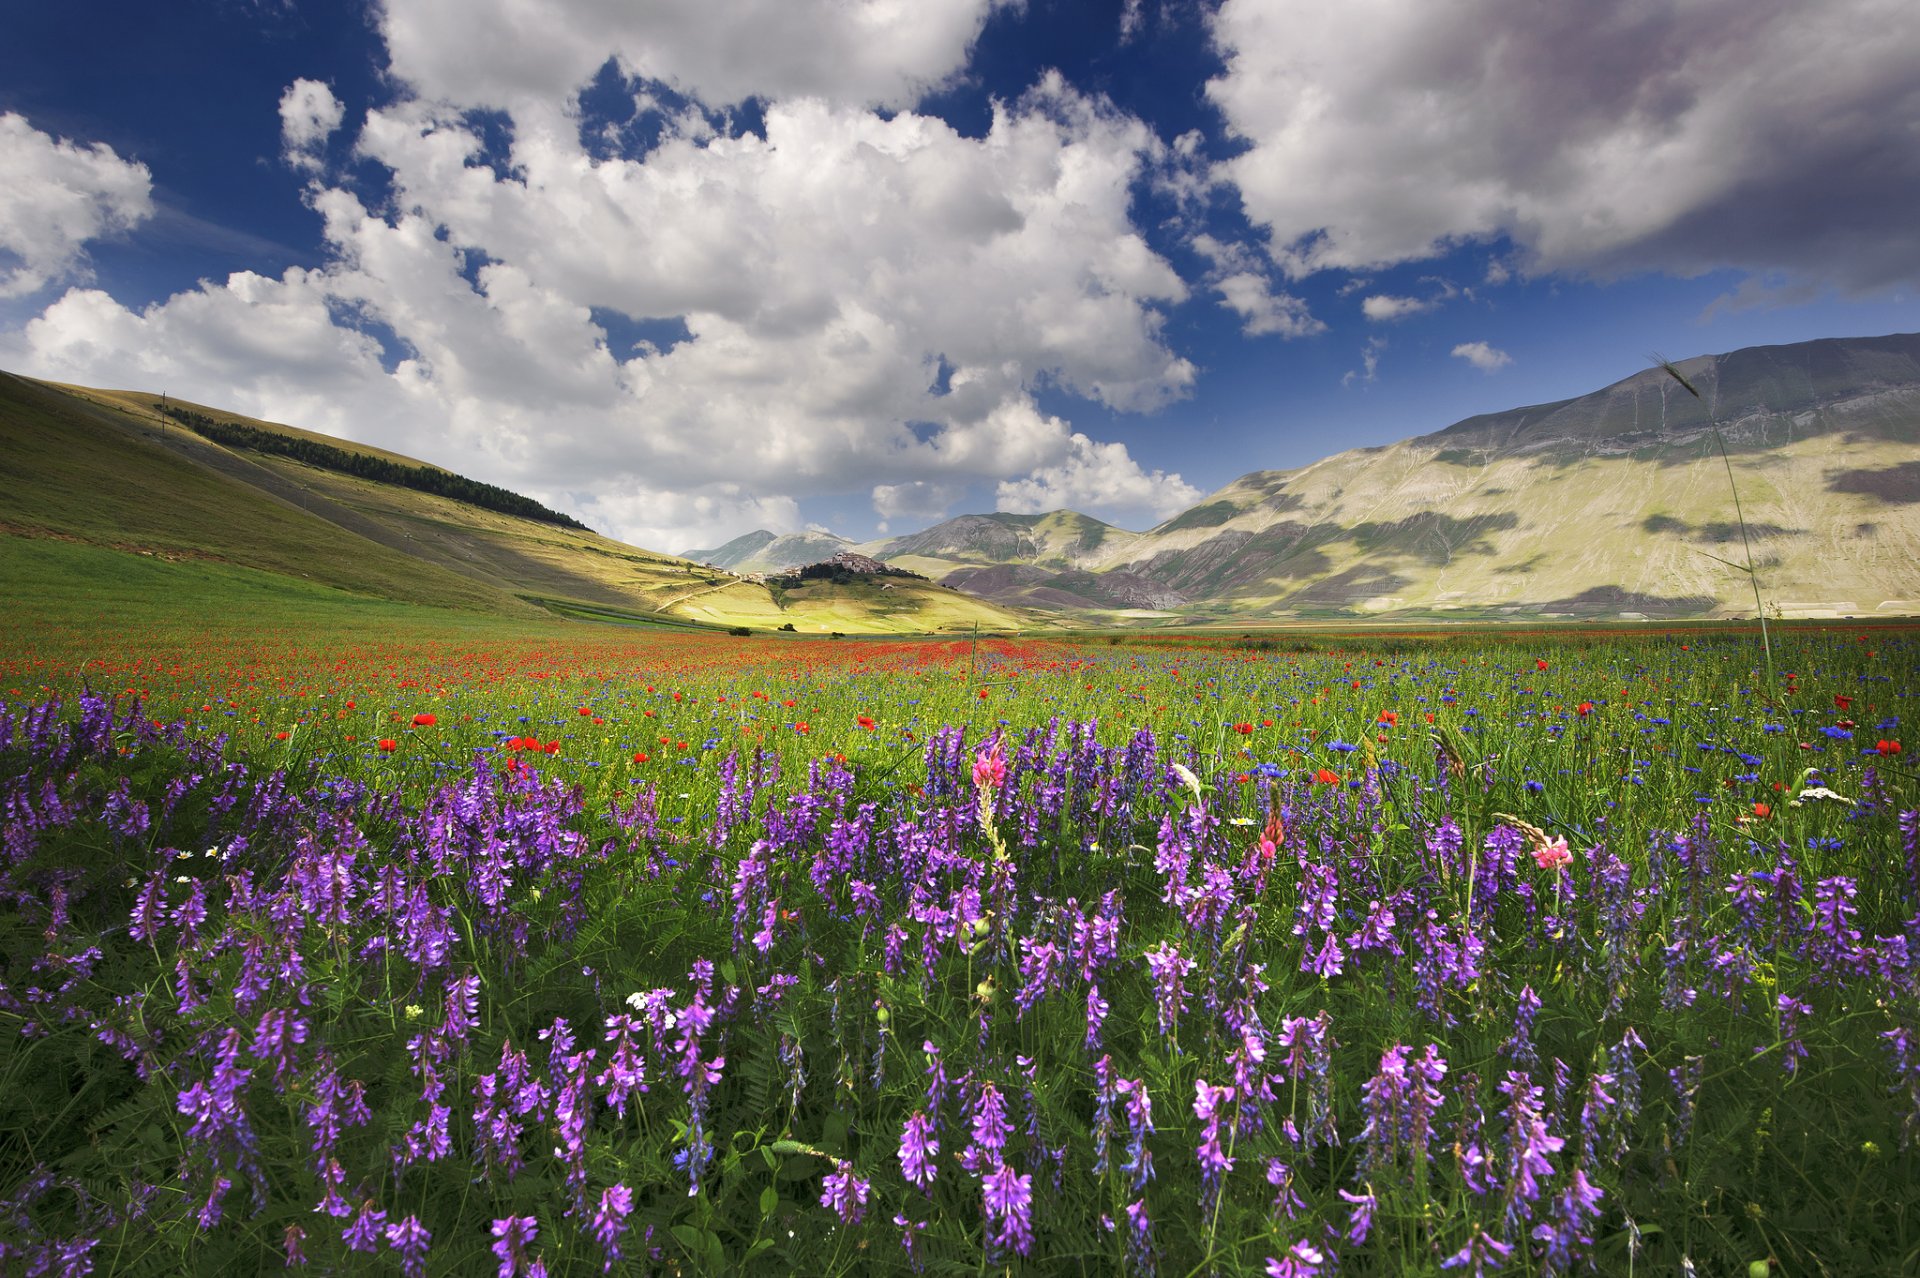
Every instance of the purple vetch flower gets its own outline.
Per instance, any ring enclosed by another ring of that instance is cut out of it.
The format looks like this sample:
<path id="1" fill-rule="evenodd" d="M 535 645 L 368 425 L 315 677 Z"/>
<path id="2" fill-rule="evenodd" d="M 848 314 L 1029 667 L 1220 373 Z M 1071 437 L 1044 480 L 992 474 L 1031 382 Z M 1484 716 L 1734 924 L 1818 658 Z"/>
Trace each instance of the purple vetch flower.
<path id="1" fill-rule="evenodd" d="M 208 1156 L 216 1169 L 229 1166 L 246 1173 L 255 1181 L 257 1197 L 261 1197 L 257 1138 L 241 1099 L 251 1077 L 251 1070 L 239 1068 L 240 1032 L 229 1028 L 221 1040 L 211 1077 L 182 1091 L 177 1098 L 177 1111 L 191 1120 L 185 1136 L 192 1147 Z M 211 1196 L 201 1214 L 219 1220 L 219 1200 L 232 1182 L 222 1175 L 216 1179 L 217 1191 Z"/>
<path id="2" fill-rule="evenodd" d="M 1640 1076 L 1634 1060 L 1634 1051 L 1645 1052 L 1645 1044 L 1632 1028 L 1628 1027 L 1618 1044 L 1608 1050 L 1608 1062 L 1617 1085 L 1620 1111 L 1628 1121 L 1638 1116 L 1641 1100 Z"/>
<path id="3" fill-rule="evenodd" d="M 1151 1220 L 1143 1198 L 1127 1205 L 1126 1256 L 1129 1267 L 1134 1274 L 1148 1278 L 1157 1273 L 1157 1253 Z"/>
<path id="4" fill-rule="evenodd" d="M 1776 996 L 1780 1025 L 1779 1031 L 1783 1052 L 1783 1069 L 1790 1076 L 1796 1073 L 1801 1061 L 1808 1057 L 1809 1051 L 1799 1036 L 1799 1019 L 1813 1011 L 1810 1005 L 1785 994 Z M 1756 1053 L 1764 1049 L 1755 1048 Z"/>
<path id="5" fill-rule="evenodd" d="M 1579 1123 L 1585 1155 L 1590 1159 L 1600 1154 L 1600 1126 L 1618 1112 L 1619 1103 L 1616 1097 L 1606 1090 L 1616 1082 L 1612 1073 L 1597 1072 L 1589 1076 L 1586 1095 L 1582 1105 Z"/>
<path id="6" fill-rule="evenodd" d="M 1899 813 L 1898 824 L 1909 877 L 1909 889 L 1916 896 L 1920 896 L 1920 810 L 1910 810 Z"/>
<path id="7" fill-rule="evenodd" d="M 403 1220 L 386 1228 L 385 1235 L 390 1248 L 398 1252 L 402 1272 L 405 1278 L 424 1278 L 426 1270 L 426 1256 L 431 1243 L 431 1234 L 415 1215 L 409 1215 Z"/>
<path id="8" fill-rule="evenodd" d="M 1600 1201 L 1604 1196 L 1603 1191 L 1589 1182 L 1582 1169 L 1576 1166 L 1565 1189 L 1554 1198 L 1552 1215 L 1533 1229 L 1531 1236 L 1542 1244 L 1541 1263 L 1544 1271 L 1551 1274 L 1568 1273 L 1579 1248 L 1592 1246 L 1592 1237 L 1585 1232 L 1600 1215 Z"/>
<path id="9" fill-rule="evenodd" d="M 1112 1108 L 1119 1095 L 1112 1073 L 1110 1056 L 1104 1055 L 1093 1064 L 1096 1086 L 1093 1128 L 1094 1156 L 1092 1171 L 1095 1176 L 1104 1176 L 1109 1169 L 1109 1147 L 1113 1129 Z"/>
<path id="10" fill-rule="evenodd" d="M 1385 950 L 1397 958 L 1405 953 L 1395 935 L 1396 917 L 1390 902 L 1384 904 L 1377 899 L 1368 902 L 1368 914 L 1360 927 L 1349 935 L 1347 945 L 1357 952 L 1372 950 Z"/>
<path id="11" fill-rule="evenodd" d="M 1064 963 L 1064 956 L 1058 947 L 1050 941 L 1037 942 L 1030 937 L 1021 942 L 1025 953 L 1019 964 L 1023 984 L 1015 994 L 1016 1020 L 1021 1019 L 1032 1006 L 1057 986 Z"/>
<path id="12" fill-rule="evenodd" d="M 306 1231 L 297 1224 L 290 1222 L 284 1227 L 282 1242 L 285 1268 L 303 1267 L 309 1262 L 302 1249 L 306 1236 Z"/>
<path id="13" fill-rule="evenodd" d="M 164 869 L 156 869 L 149 876 L 138 895 L 132 912 L 129 933 L 133 940 L 151 943 L 156 942 L 167 913 L 167 894 Z M 162 848 L 163 853 L 171 850 Z"/>
<path id="14" fill-rule="evenodd" d="M 1903 1149 L 1909 1148 L 1920 1133 L 1920 1044 L 1905 1026 L 1897 1026 L 1880 1034 L 1893 1058 L 1893 1069 L 1896 1079 L 1894 1091 L 1906 1090 L 1910 1104 L 1908 1112 L 1902 1120 L 1901 1143 Z"/>
<path id="15" fill-rule="evenodd" d="M 961 1161 L 968 1171 L 976 1173 L 987 1163 L 1001 1161 L 1007 1137 L 1012 1129 L 1007 1115 L 1004 1098 L 993 1082 L 980 1082 L 975 1090 L 969 1118 L 972 1139 L 962 1154 Z"/>
<path id="16" fill-rule="evenodd" d="M 441 1035 L 449 1041 L 463 1044 L 467 1042 L 470 1031 L 478 1025 L 478 1001 L 481 985 L 480 979 L 476 974 L 468 973 L 447 982 L 445 989 L 446 1003 Z"/>
<path id="17" fill-rule="evenodd" d="M 934 1180 L 937 1170 L 935 1160 L 940 1148 L 934 1125 L 924 1112 L 915 1111 L 904 1124 L 898 1155 L 903 1174 L 909 1182 L 923 1189 Z"/>
<path id="18" fill-rule="evenodd" d="M 627 1105 L 635 1094 L 648 1092 L 644 1053 L 640 1043 L 644 1028 L 643 1023 L 631 1015 L 619 1014 L 605 1018 L 605 1041 L 611 1048 L 606 1067 L 594 1081 L 604 1091 L 606 1103 L 624 1120 Z"/>
<path id="19" fill-rule="evenodd" d="M 917 1274 L 923 1270 L 924 1264 L 918 1252 L 919 1235 L 927 1228 L 927 1222 L 915 1221 L 897 1212 L 893 1217 L 893 1222 L 901 1231 L 901 1247 L 906 1252 L 910 1269 Z"/>
<path id="20" fill-rule="evenodd" d="M 1127 1114 L 1129 1126 L 1129 1136 L 1125 1159 L 1120 1170 L 1128 1176 L 1134 1192 L 1140 1192 L 1155 1175 L 1151 1151 L 1145 1143 L 1155 1130 L 1152 1120 L 1151 1095 L 1144 1079 L 1122 1080 L 1116 1084 L 1117 1090 L 1127 1098 Z"/>
<path id="21" fill-rule="evenodd" d="M 534 1216 L 510 1216 L 493 1220 L 491 1231 L 495 1240 L 491 1249 L 500 1262 L 497 1278 L 517 1278 L 526 1273 L 529 1260 L 527 1249 L 538 1236 L 538 1223 Z"/>
<path id="22" fill-rule="evenodd" d="M 1294 1242 L 1280 1258 L 1268 1257 L 1264 1271 L 1268 1278 L 1316 1278 L 1327 1259 L 1325 1253 L 1304 1238 Z"/>
<path id="23" fill-rule="evenodd" d="M 1303 1131 L 1292 1127 L 1296 1117 L 1290 1114 L 1287 1121 L 1291 1138 L 1302 1145 L 1322 1141 L 1331 1146 L 1339 1142 L 1333 1116 L 1331 1060 L 1335 1042 L 1331 1032 L 1330 1014 L 1323 1010 L 1313 1018 L 1297 1017 L 1284 1018 L 1273 1042 L 1281 1054 L 1278 1064 L 1281 1077 L 1305 1083 L 1308 1103 L 1307 1123 Z"/>
<path id="24" fill-rule="evenodd" d="M 1532 1216 L 1532 1203 L 1540 1196 L 1543 1181 L 1551 1178 L 1555 1171 L 1549 1157 L 1564 1148 L 1564 1138 L 1551 1134 L 1542 1107 L 1542 1089 L 1531 1083 L 1527 1076 L 1510 1070 L 1498 1089 L 1508 1096 L 1510 1117 L 1507 1133 L 1504 1186 L 1506 1218 L 1510 1224 Z"/>
<path id="25" fill-rule="evenodd" d="M 195 1220 L 200 1230 L 209 1231 L 218 1225 L 223 1215 L 224 1196 L 232 1187 L 232 1179 L 225 1175 L 216 1175 L 210 1183 L 208 1195 L 196 1211 Z"/>
<path id="26" fill-rule="evenodd" d="M 1480 1278 L 1489 1270 L 1499 1270 L 1503 1261 L 1511 1255 L 1512 1247 L 1487 1234 L 1475 1223 L 1472 1235 L 1466 1245 L 1442 1262 L 1442 1269 L 1453 1269 L 1471 1265 L 1474 1278 Z"/>
<path id="27" fill-rule="evenodd" d="M 924 1071 L 929 1080 L 925 1107 L 935 1117 L 936 1125 L 940 1104 L 949 1083 L 943 1067 L 940 1049 L 929 1040 L 924 1040 L 922 1049 L 928 1061 Z"/>
<path id="28" fill-rule="evenodd" d="M 1269 1158 L 1266 1167 L 1266 1180 L 1276 1191 L 1271 1209 L 1277 1214 L 1283 1214 L 1290 1220 L 1295 1218 L 1309 1206 L 1299 1195 L 1295 1187 L 1296 1178 L 1291 1166 L 1276 1158 Z"/>
<path id="29" fill-rule="evenodd" d="M 1324 981 L 1342 973 L 1346 956 L 1341 948 L 1336 934 L 1328 931 L 1319 950 L 1309 955 L 1303 955 L 1301 970 L 1311 972 Z"/>
<path id="30" fill-rule="evenodd" d="M 1349 1224 L 1346 1234 L 1347 1240 L 1357 1246 L 1364 1244 L 1370 1232 L 1374 1214 L 1377 1207 L 1377 1200 L 1370 1186 L 1364 1195 L 1356 1195 L 1344 1189 L 1338 1191 L 1340 1197 L 1350 1205 L 1351 1211 Z"/>
<path id="31" fill-rule="evenodd" d="M 1674 1142 L 1676 1146 L 1685 1144 L 1690 1135 L 1694 1114 L 1694 1102 L 1704 1075 L 1704 1058 L 1696 1055 L 1685 1056 L 1683 1064 L 1668 1071 L 1669 1078 L 1675 1092 L 1675 1121 Z"/>
<path id="32" fill-rule="evenodd" d="M 1522 1070 L 1531 1070 L 1539 1061 L 1532 1040 L 1532 1028 L 1542 1003 L 1529 984 L 1521 990 L 1516 1003 L 1513 1032 L 1501 1050 Z"/>
<path id="33" fill-rule="evenodd" d="M 1809 952 L 1814 961 L 1816 977 L 1822 974 L 1836 980 L 1841 972 L 1856 960 L 1862 934 L 1851 925 L 1858 910 L 1854 903 L 1858 885 L 1848 876 L 1834 876 L 1818 881 L 1813 892 L 1812 913 L 1813 927 L 1809 939 Z"/>
<path id="34" fill-rule="evenodd" d="M 1101 1043 L 1101 1030 L 1109 1011 L 1109 1005 L 1103 997 L 1097 985 L 1090 985 L 1086 996 L 1086 1011 L 1087 1027 L 1083 1043 L 1084 1048 L 1090 1053 L 1099 1050 Z"/>
<path id="35" fill-rule="evenodd" d="M 377 1245 L 385 1230 L 387 1212 L 375 1206 L 371 1198 L 363 1200 L 353 1220 L 342 1232 L 342 1240 L 349 1250 L 371 1254 L 375 1253 Z"/>
<path id="36" fill-rule="evenodd" d="M 850 1162 L 836 1159 L 835 1170 L 824 1178 L 820 1204 L 836 1213 L 843 1224 L 851 1225 L 859 1222 L 863 1215 L 871 1187 L 869 1182 L 856 1176 Z"/>
<path id="37" fill-rule="evenodd" d="M 996 1249 L 1010 1247 L 1019 1254 L 1027 1255 L 1033 1240 L 1030 1216 L 1031 1198 L 1031 1176 L 1017 1174 L 1007 1165 L 1001 1164 L 983 1179 L 983 1198 L 990 1246 Z"/>
<path id="38" fill-rule="evenodd" d="M 1203 1124 L 1201 1142 L 1196 1151 L 1202 1175 L 1202 1207 L 1210 1204 L 1219 1191 L 1221 1177 L 1234 1166 L 1233 1158 L 1223 1151 L 1220 1144 L 1222 1117 L 1229 1112 L 1235 1094 L 1232 1086 L 1212 1086 L 1203 1078 L 1195 1083 L 1196 1095 L 1193 1105 L 1194 1116 Z M 1229 1142 L 1233 1133 L 1229 1131 Z"/>
<path id="39" fill-rule="evenodd" d="M 1157 949 L 1148 951 L 1145 958 L 1154 981 L 1159 1033 L 1171 1036 L 1179 1016 L 1186 1008 L 1187 994 L 1182 985 L 1183 979 L 1195 966 L 1194 961 L 1183 958 L 1169 943 L 1163 942 Z"/>
<path id="40" fill-rule="evenodd" d="M 284 1009 L 271 1009 L 260 1018 L 251 1047 L 252 1055 L 264 1064 L 272 1064 L 275 1083 L 283 1088 L 296 1071 L 298 1047 L 307 1040 L 311 1026 L 306 1019 Z"/>

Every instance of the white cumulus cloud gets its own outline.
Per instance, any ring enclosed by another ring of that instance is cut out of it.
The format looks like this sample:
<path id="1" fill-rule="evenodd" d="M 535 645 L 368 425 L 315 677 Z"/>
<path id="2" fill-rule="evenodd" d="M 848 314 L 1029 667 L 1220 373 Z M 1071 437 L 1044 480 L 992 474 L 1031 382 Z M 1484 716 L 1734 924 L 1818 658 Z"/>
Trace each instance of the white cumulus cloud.
<path id="1" fill-rule="evenodd" d="M 1069 454 L 1057 463 L 1036 468 L 1027 477 L 1001 482 L 997 488 L 997 510 L 1025 514 L 1043 513 L 1065 508 L 1086 512 L 1151 514 L 1157 521 L 1192 506 L 1203 494 L 1176 474 L 1143 470 L 1120 443 L 1099 443 L 1080 433 L 1071 435 Z"/>
<path id="2" fill-rule="evenodd" d="M 999 104 L 984 136 L 964 137 L 936 118 L 806 98 L 766 105 L 763 136 L 671 133 L 643 155 L 599 157 L 584 148 L 572 117 L 537 108 L 511 115 L 506 156 L 489 156 L 465 112 L 421 98 L 369 112 L 353 148 L 390 173 L 391 197 L 371 206 L 349 189 L 316 183 L 307 196 L 323 220 L 327 261 L 274 278 L 243 272 L 135 311 L 98 292 L 74 292 L 0 344 L 0 360 L 24 371 L 92 384 L 141 385 L 395 448 L 531 494 L 643 546 L 712 542 L 757 526 L 792 526 L 800 498 L 869 491 L 880 513 L 935 510 L 938 495 L 976 483 L 1052 474 L 1098 496 L 1070 424 L 1034 406 L 1042 383 L 1124 411 L 1150 410 L 1186 394 L 1196 370 L 1161 340 L 1162 306 L 1185 299 L 1185 285 L 1131 224 L 1131 189 L 1162 149 L 1146 126 L 1050 76 L 1017 101 Z M 1106 444 L 1096 466 L 1128 501 L 1185 487 L 1176 478 L 1142 476 L 1120 444 Z M 325 111 L 296 110 L 289 141 L 322 136 Z M 635 343 L 627 325 L 668 324 L 680 340 Z"/>
<path id="3" fill-rule="evenodd" d="M 152 215 L 151 180 L 147 166 L 123 158 L 101 142 L 87 145 L 56 138 L 37 129 L 16 112 L 0 114 L 0 226 L 0 298 L 27 296 L 60 279 L 85 275 L 85 243 L 127 231 Z"/>
<path id="4" fill-rule="evenodd" d="M 1362 270 L 1436 256 L 1465 241 L 1510 239 L 1523 269 L 1617 274 L 1654 269 L 1692 275 L 1719 267 L 1790 272 L 1855 290 L 1920 279 L 1920 236 L 1913 235 L 1912 210 L 1920 200 L 1920 8 L 1902 0 L 1663 0 L 1607 5 L 1536 4 L 1531 0 L 1356 0 L 1333 8 L 1310 0 L 1224 0 L 1210 21 L 1226 69 L 1207 90 L 1247 149 L 1221 164 L 1279 264 L 1296 277 L 1329 268 Z"/>
<path id="5" fill-rule="evenodd" d="M 1362 312 L 1368 320 L 1376 322 L 1389 322 L 1431 310 L 1437 303 L 1411 297 L 1390 295 L 1372 295 L 1363 299 Z"/>
<path id="6" fill-rule="evenodd" d="M 716 107 L 754 97 L 777 99 L 811 96 L 843 103 L 904 106 L 957 74 L 991 11 L 1006 0 L 715 0 L 695 5 L 679 0 L 383 0 L 379 20 L 395 74 L 425 97 L 466 106 L 519 107 L 560 102 L 589 82 L 611 60 L 630 77 L 661 82 Z"/>
<path id="7" fill-rule="evenodd" d="M 1511 363 L 1511 356 L 1482 340 L 1453 346 L 1451 356 L 1465 360 L 1482 371 L 1491 373 Z"/>
<path id="8" fill-rule="evenodd" d="M 1325 324 L 1314 317 L 1304 300 L 1276 288 L 1257 252 L 1242 244 L 1221 241 L 1205 231 L 1193 237 L 1191 245 L 1211 263 L 1206 282 L 1219 296 L 1221 305 L 1242 317 L 1242 332 L 1249 336 L 1277 335 L 1291 337 L 1310 336 L 1325 331 Z"/>
<path id="9" fill-rule="evenodd" d="M 294 81 L 283 94 L 279 104 L 284 152 L 289 162 L 297 168 L 316 170 L 322 167 L 322 152 L 327 141 L 340 126 L 344 117 L 344 107 L 326 83 L 302 78 Z"/>
<path id="10" fill-rule="evenodd" d="M 960 485 L 935 483 L 922 480 L 912 480 L 901 483 L 875 486 L 871 493 L 873 510 L 885 521 L 904 516 L 939 520 L 963 495 L 965 490 Z"/>

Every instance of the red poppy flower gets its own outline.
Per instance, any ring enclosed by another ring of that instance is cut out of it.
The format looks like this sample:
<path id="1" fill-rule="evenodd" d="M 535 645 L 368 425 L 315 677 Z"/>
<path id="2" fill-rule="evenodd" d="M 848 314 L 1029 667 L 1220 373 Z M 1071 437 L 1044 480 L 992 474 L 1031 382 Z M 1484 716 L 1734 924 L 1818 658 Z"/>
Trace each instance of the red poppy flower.
<path id="1" fill-rule="evenodd" d="M 1545 671 L 1549 669 L 1549 663 L 1544 659 L 1536 659 L 1536 669 L 1540 671 Z"/>
<path id="2" fill-rule="evenodd" d="M 1581 717 L 1586 717 L 1591 714 L 1594 708 L 1594 703 L 1587 701 L 1583 701 L 1575 707 L 1576 714 Z"/>
<path id="3" fill-rule="evenodd" d="M 1384 710 L 1380 714 L 1377 722 L 1393 727 L 1397 727 L 1399 720 L 1399 716 L 1397 712 L 1390 710 Z"/>
<path id="4" fill-rule="evenodd" d="M 431 713 L 420 713 L 414 715 L 412 721 L 414 727 L 427 727 L 434 726 L 437 722 L 437 717 Z"/>
<path id="5" fill-rule="evenodd" d="M 1339 776 L 1326 768 L 1321 768 L 1316 773 L 1314 779 L 1315 784 L 1337 784 L 1341 781 Z"/>
<path id="6" fill-rule="evenodd" d="M 1853 699 L 1849 696 L 1836 694 L 1833 699 L 1834 704 L 1837 709 L 1845 710 L 1850 708 Z"/>
<path id="7" fill-rule="evenodd" d="M 1249 722 L 1241 722 L 1234 725 L 1234 731 L 1239 734 L 1244 735 L 1251 735 L 1254 730 L 1254 726 Z"/>
<path id="8" fill-rule="evenodd" d="M 397 749 L 397 740 L 387 738 L 383 738 L 378 741 L 378 748 L 384 752 L 391 752 Z"/>
<path id="9" fill-rule="evenodd" d="M 561 741 L 556 740 L 546 743 L 544 748 L 544 752 L 549 755 L 554 755 L 559 752 L 561 745 Z"/>
<path id="10" fill-rule="evenodd" d="M 637 752 L 633 755 L 633 762 L 636 764 L 643 764 L 649 761 L 649 756 L 645 751 Z"/>
<path id="11" fill-rule="evenodd" d="M 1877 753 L 1883 756 L 1897 755 L 1903 752 L 1900 741 L 1883 739 L 1877 741 L 1876 746 Z"/>
<path id="12" fill-rule="evenodd" d="M 1753 816 L 1758 819 L 1765 819 L 1771 816 L 1772 810 L 1769 804 L 1762 802 L 1755 802 L 1752 808 Z"/>
<path id="13" fill-rule="evenodd" d="M 866 730 L 872 730 L 876 727 L 875 722 L 871 717 L 865 715 L 861 715 L 856 718 L 858 726 Z"/>

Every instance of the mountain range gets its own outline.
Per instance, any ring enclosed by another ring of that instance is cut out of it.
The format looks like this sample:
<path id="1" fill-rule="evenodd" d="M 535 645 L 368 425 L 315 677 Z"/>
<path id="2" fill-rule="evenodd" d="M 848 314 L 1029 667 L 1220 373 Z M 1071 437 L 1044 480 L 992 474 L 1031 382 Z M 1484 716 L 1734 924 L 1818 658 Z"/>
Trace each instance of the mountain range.
<path id="1" fill-rule="evenodd" d="M 214 562 L 368 597 L 509 615 L 772 630 L 917 633 L 1055 625 L 1379 619 L 1675 618 L 1752 615 L 1748 552 L 1769 614 L 1814 617 L 1920 614 L 1920 334 L 1750 348 L 1648 369 L 1586 396 L 1479 416 L 1390 445 L 1350 449 L 1298 469 L 1252 471 L 1157 526 L 1136 533 L 1076 512 L 966 514 L 910 534 L 859 544 L 818 529 L 781 536 L 762 530 L 679 557 L 627 546 L 523 497 L 383 450 L 137 391 L 99 390 L 0 376 L 0 581 L 26 541 L 70 543 L 151 562 Z M 790 571 L 839 556 L 843 570 L 802 575 Z M 880 578 L 860 554 L 915 575 Z"/>
<path id="2" fill-rule="evenodd" d="M 1613 618 L 1752 615 L 1748 546 L 1768 612 L 1793 617 L 1920 612 L 1920 334 L 1900 334 L 1741 349 L 1654 368 L 1577 398 L 1483 415 L 1391 445 L 1346 450 L 1299 469 L 1252 471 L 1146 532 L 1127 531 L 1078 513 L 963 515 L 920 532 L 858 545 L 819 531 L 780 537 L 760 531 L 688 556 L 738 571 L 761 571 L 847 547 L 1003 604 L 1129 620 L 1303 618 L 1343 616 Z"/>

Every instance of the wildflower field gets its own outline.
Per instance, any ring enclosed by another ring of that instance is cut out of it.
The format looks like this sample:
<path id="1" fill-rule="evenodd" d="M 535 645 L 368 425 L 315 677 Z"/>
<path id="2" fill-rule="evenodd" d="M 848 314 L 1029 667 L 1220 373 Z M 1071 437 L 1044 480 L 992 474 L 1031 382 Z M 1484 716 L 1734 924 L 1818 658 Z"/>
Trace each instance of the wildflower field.
<path id="1" fill-rule="evenodd" d="M 566 629 L 251 637 L 240 622 L 200 634 L 12 637 L 0 665 L 0 1272 L 16 1274 L 330 1273 L 556 1275 L 611 1273 L 1848 1274 L 1920 1272 L 1920 789 L 1912 764 L 1917 635 L 1895 627 L 1776 632 L 1771 679 L 1756 635 L 1719 626 L 1669 632 L 848 642 Z"/>

